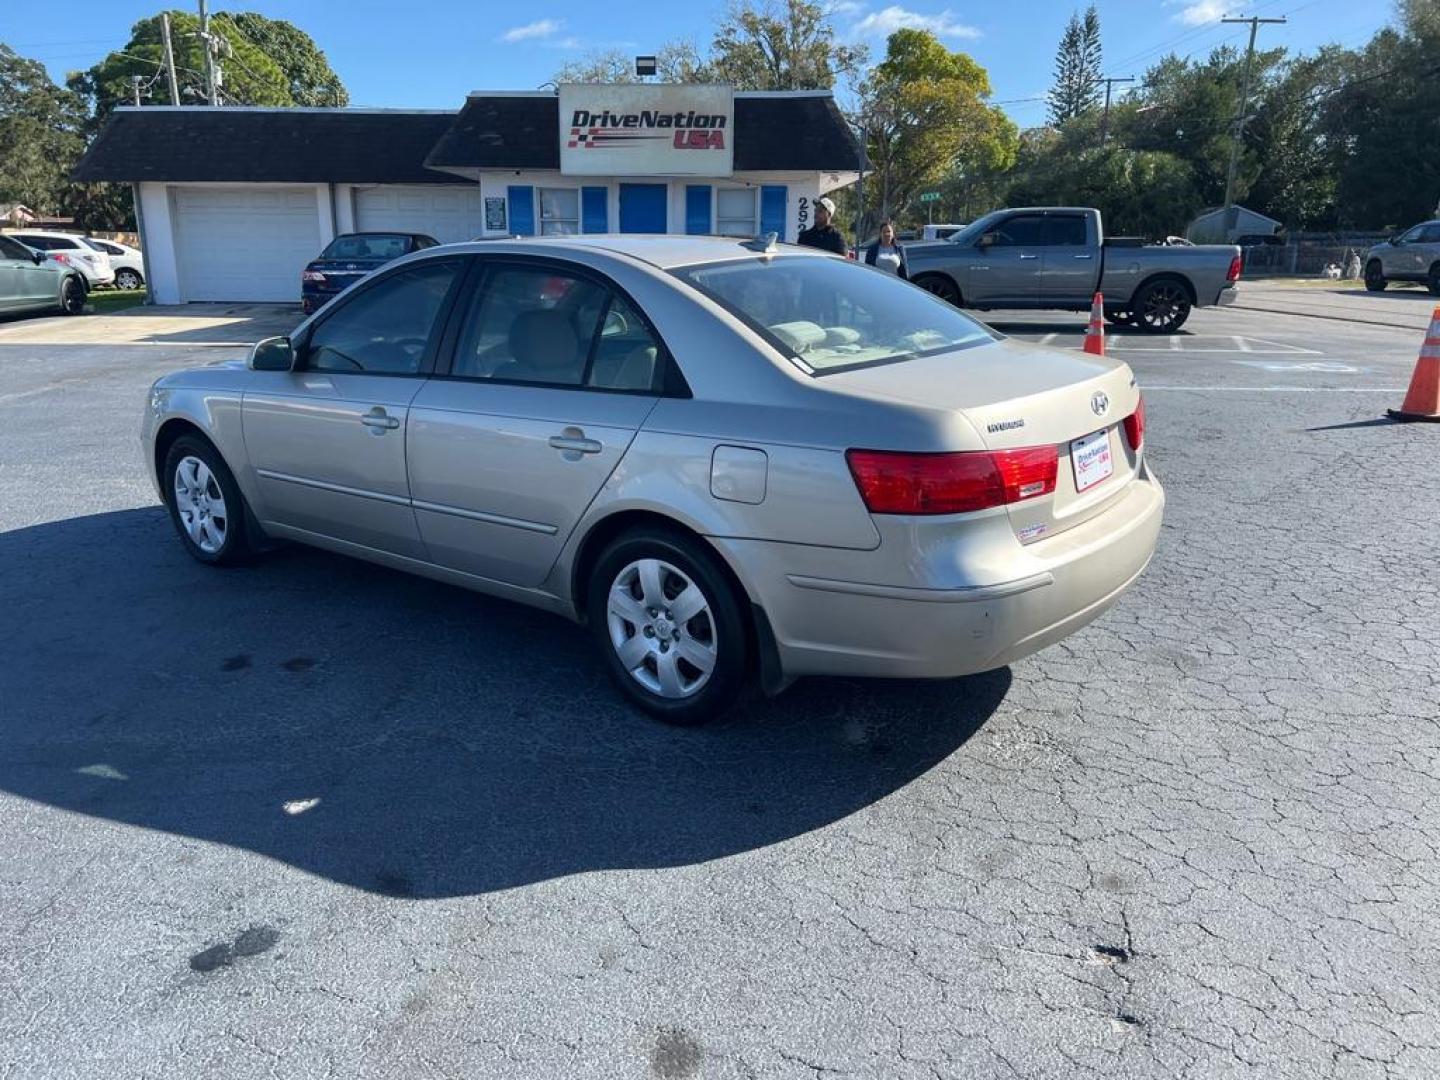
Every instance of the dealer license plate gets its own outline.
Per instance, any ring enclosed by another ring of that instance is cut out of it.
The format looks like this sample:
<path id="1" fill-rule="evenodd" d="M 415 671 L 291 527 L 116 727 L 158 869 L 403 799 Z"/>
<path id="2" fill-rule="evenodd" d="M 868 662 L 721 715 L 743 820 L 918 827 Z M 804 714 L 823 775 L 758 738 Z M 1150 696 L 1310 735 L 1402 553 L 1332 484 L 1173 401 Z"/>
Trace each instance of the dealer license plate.
<path id="1" fill-rule="evenodd" d="M 1074 470 L 1076 491 L 1083 492 L 1108 478 L 1113 474 L 1114 462 L 1111 450 L 1109 432 L 1105 430 L 1072 441 L 1070 445 L 1070 456 Z"/>

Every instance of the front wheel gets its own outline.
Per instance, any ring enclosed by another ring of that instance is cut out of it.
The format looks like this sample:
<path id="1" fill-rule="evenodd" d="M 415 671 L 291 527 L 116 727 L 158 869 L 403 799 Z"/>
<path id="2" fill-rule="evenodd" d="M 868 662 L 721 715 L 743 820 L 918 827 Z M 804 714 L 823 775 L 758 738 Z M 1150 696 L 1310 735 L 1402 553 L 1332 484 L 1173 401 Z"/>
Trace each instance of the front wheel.
<path id="1" fill-rule="evenodd" d="M 85 310 L 87 290 L 80 278 L 76 276 L 69 276 L 61 285 L 60 309 L 64 315 L 79 315 Z"/>
<path id="2" fill-rule="evenodd" d="M 1364 275 L 1365 286 L 1368 291 L 1375 292 L 1384 291 L 1388 283 L 1383 274 L 1382 266 L 1378 259 L 1367 263 Z"/>
<path id="3" fill-rule="evenodd" d="M 1152 333 L 1172 333 L 1178 330 L 1188 319 L 1192 306 L 1189 296 L 1184 286 L 1178 281 L 1163 279 L 1147 283 L 1137 294 L 1132 309 L 1136 324 L 1141 330 Z"/>
<path id="4" fill-rule="evenodd" d="M 950 304 L 958 307 L 961 303 L 961 295 L 958 287 L 954 281 L 946 275 L 933 273 L 920 275 L 912 280 L 914 284 Z"/>
<path id="5" fill-rule="evenodd" d="M 247 511 L 245 501 L 231 472 L 217 451 L 201 438 L 186 435 L 177 439 L 167 453 L 162 474 L 165 499 L 174 526 L 189 554 L 200 562 L 213 565 L 228 565 L 247 561 L 256 552 L 247 533 Z"/>
<path id="6" fill-rule="evenodd" d="M 702 725 L 732 705 L 743 688 L 748 668 L 747 645 L 742 603 L 714 557 L 701 543 L 681 534 L 659 529 L 642 529 L 621 535 L 606 548 L 597 562 L 587 588 L 587 611 L 592 632 L 610 673 L 622 692 L 641 708 L 664 722 L 684 726 Z"/>

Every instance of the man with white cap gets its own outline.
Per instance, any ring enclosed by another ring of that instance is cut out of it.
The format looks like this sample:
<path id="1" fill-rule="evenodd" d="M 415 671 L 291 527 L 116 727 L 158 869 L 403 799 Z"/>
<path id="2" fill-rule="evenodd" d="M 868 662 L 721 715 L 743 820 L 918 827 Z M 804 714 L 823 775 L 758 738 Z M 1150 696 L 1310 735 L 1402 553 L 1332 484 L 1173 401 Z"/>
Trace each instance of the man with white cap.
<path id="1" fill-rule="evenodd" d="M 847 244 L 842 234 L 832 223 L 836 205 L 827 197 L 820 197 L 815 204 L 815 226 L 801 231 L 797 239 L 799 245 L 812 247 L 832 252 L 842 256 L 847 255 Z"/>

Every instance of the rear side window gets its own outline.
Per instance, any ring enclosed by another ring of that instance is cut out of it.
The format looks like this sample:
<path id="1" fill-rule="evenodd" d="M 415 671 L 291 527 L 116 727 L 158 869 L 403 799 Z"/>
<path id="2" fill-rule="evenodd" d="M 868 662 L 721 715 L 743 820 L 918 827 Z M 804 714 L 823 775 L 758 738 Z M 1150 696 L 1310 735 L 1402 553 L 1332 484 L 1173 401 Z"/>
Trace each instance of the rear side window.
<path id="1" fill-rule="evenodd" d="M 349 298 L 317 326 L 306 345 L 306 369 L 315 371 L 401 375 L 418 375 L 437 317 L 462 265 L 454 260 L 438 260 L 417 265 L 386 277 Z"/>
<path id="2" fill-rule="evenodd" d="M 1052 215 L 1047 218 L 1045 246 L 1085 246 L 1087 242 L 1087 231 L 1085 217 L 1078 215 Z"/>
<path id="3" fill-rule="evenodd" d="M 49 251 L 76 248 L 78 245 L 62 239 L 41 236 L 21 235 L 16 238 L 35 249 Z"/>
<path id="4" fill-rule="evenodd" d="M 660 349 L 647 324 L 629 302 L 611 289 L 584 277 L 542 267 L 498 266 L 490 270 L 475 293 L 458 339 L 452 374 L 458 378 L 643 392 L 651 391 L 659 368 Z"/>

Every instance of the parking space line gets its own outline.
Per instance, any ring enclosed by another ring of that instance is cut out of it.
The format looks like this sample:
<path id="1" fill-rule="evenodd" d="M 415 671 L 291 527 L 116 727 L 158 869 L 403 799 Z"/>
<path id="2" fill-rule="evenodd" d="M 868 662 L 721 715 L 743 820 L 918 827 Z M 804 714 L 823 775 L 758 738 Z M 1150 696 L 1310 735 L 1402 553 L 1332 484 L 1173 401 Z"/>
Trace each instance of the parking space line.
<path id="1" fill-rule="evenodd" d="M 1406 392 L 1406 387 L 1315 387 L 1293 386 L 1254 386 L 1232 385 L 1215 386 L 1185 385 L 1161 385 L 1149 384 L 1142 381 L 1139 385 L 1142 391 L 1193 391 L 1315 393 L 1371 393 L 1402 394 Z"/>

